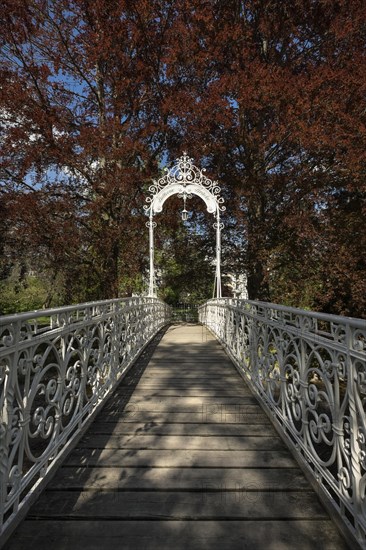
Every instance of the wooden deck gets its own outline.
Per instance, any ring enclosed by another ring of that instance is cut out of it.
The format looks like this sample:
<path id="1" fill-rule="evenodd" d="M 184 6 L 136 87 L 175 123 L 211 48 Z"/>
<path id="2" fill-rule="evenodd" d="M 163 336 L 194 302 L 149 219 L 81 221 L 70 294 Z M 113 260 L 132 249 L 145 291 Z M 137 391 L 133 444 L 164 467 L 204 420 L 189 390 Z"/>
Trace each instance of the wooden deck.
<path id="1" fill-rule="evenodd" d="M 205 328 L 197 325 L 177 325 L 169 328 L 152 354 L 154 343 L 144 353 L 113 395 L 86 434 L 8 542 L 7 550 L 61 550 L 86 549 L 90 550 L 191 549 L 316 549 L 343 550 L 347 547 L 295 462 L 221 347 Z"/>

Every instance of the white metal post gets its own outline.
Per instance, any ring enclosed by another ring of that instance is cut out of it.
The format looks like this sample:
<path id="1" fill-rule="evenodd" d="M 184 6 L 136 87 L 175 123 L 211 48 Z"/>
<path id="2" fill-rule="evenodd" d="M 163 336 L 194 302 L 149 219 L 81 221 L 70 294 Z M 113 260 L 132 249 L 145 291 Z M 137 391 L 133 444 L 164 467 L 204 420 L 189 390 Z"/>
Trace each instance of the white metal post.
<path id="1" fill-rule="evenodd" d="M 221 229 L 222 227 L 220 221 L 220 211 L 217 206 L 216 215 L 216 298 L 222 298 L 221 279 Z"/>
<path id="2" fill-rule="evenodd" d="M 157 224 L 153 220 L 153 205 L 151 205 L 148 225 L 149 227 L 149 255 L 150 259 L 149 268 L 149 291 L 148 293 L 149 297 L 156 297 L 155 281 L 154 264 L 154 226 Z"/>

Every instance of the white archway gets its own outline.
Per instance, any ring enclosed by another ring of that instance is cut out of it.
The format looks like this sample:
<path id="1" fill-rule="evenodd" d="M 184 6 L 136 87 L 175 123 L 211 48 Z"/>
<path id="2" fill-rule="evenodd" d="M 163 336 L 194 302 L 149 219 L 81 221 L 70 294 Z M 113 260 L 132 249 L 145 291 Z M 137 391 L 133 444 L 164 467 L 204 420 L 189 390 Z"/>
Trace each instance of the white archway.
<path id="1" fill-rule="evenodd" d="M 149 229 L 149 251 L 150 261 L 149 284 L 148 296 L 156 297 L 156 288 L 154 262 L 154 229 L 157 225 L 154 221 L 154 215 L 158 213 L 162 212 L 164 204 L 169 197 L 177 195 L 183 199 L 184 208 L 182 214 L 183 220 L 187 219 L 186 200 L 194 195 L 198 196 L 205 202 L 208 212 L 214 214 L 216 219 L 214 226 L 216 230 L 216 267 L 214 289 L 214 294 L 217 298 L 221 298 L 221 233 L 223 226 L 220 220 L 220 213 L 225 210 L 224 199 L 220 196 L 221 190 L 216 181 L 212 181 L 204 175 L 204 169 L 200 170 L 193 164 L 193 160 L 184 153 L 176 162 L 174 166 L 170 169 L 165 168 L 166 174 L 161 178 L 157 180 L 153 180 L 153 184 L 149 188 L 151 195 L 146 199 L 147 205 L 143 206 L 149 217 L 149 222 L 146 224 Z"/>

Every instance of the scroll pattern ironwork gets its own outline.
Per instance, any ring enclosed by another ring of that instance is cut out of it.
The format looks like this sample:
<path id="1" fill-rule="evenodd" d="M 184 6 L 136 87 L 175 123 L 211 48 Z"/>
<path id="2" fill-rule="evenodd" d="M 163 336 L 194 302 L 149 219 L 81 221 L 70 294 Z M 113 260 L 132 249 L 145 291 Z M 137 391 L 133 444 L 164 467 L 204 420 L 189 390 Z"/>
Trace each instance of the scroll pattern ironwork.
<path id="1" fill-rule="evenodd" d="M 216 218 L 214 226 L 216 230 L 216 266 L 214 286 L 214 294 L 218 298 L 222 297 L 221 272 L 221 233 L 224 226 L 220 221 L 220 215 L 227 209 L 224 205 L 224 199 L 221 195 L 221 189 L 217 182 L 210 179 L 204 174 L 205 170 L 197 168 L 193 163 L 193 159 L 189 157 L 184 152 L 171 169 L 165 168 L 165 175 L 157 180 L 153 180 L 153 184 L 149 188 L 150 195 L 146 199 L 144 209 L 149 216 L 148 226 L 149 230 L 149 296 L 156 296 L 156 282 L 154 262 L 154 234 L 155 222 L 153 222 L 153 215 L 162 212 L 165 201 L 175 194 L 183 200 L 182 220 L 187 222 L 188 214 L 186 207 L 186 200 L 192 198 L 193 195 L 197 195 L 205 202 L 208 212 L 214 214 Z"/>
<path id="2" fill-rule="evenodd" d="M 315 478 L 327 500 L 362 546 L 366 545 L 366 328 L 366 321 L 347 317 L 333 316 L 264 303 L 229 299 L 208 301 L 199 311 L 200 321 L 208 326 L 223 344 L 251 387 L 295 451 L 300 461 Z"/>
<path id="3" fill-rule="evenodd" d="M 189 157 L 186 152 L 180 157 L 178 158 L 175 165 L 169 169 L 164 167 L 165 175 L 157 180 L 153 180 L 153 184 L 149 188 L 150 196 L 145 199 L 147 203 L 144 207 L 145 211 L 149 211 L 156 196 L 164 189 L 169 186 L 180 184 L 184 186 L 194 183 L 198 186 L 208 190 L 210 194 L 214 197 L 217 207 L 221 212 L 225 211 L 224 200 L 220 195 L 221 189 L 217 182 L 209 178 L 204 174 L 205 170 L 197 168 L 193 163 L 193 159 Z"/>
<path id="4" fill-rule="evenodd" d="M 0 429 L 0 479 L 1 531 L 5 532 L 14 523 L 17 513 L 26 506 L 30 496 L 66 453 L 67 449 L 80 433 L 86 423 L 97 411 L 141 350 L 170 318 L 170 307 L 155 298 L 126 298 L 85 304 L 10 316 L 0 318 L 0 408 L 1 412 Z"/>

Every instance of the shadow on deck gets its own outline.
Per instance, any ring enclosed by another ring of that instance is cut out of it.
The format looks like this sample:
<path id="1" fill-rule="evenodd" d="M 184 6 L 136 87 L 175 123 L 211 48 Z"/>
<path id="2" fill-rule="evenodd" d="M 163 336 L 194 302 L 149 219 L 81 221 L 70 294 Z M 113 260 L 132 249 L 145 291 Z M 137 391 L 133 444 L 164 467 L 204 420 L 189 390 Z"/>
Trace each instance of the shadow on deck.
<path id="1" fill-rule="evenodd" d="M 291 455 L 219 344 L 205 328 L 198 325 L 180 324 L 161 332 L 147 348 L 104 407 L 94 423 L 60 469 L 8 542 L 7 550 L 85 548 L 89 550 L 110 549 L 241 549 L 347 549 L 346 545 Z"/>

